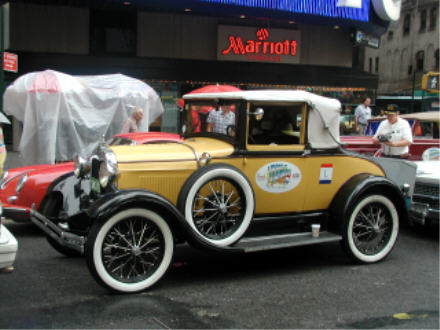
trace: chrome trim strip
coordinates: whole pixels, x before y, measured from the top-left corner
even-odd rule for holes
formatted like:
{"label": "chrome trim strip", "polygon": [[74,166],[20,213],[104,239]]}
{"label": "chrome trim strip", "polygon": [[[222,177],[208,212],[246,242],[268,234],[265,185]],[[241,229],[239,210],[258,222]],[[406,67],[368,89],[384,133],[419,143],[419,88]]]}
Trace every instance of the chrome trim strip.
{"label": "chrome trim strip", "polygon": [[27,174],[33,171],[36,171],[32,169],[27,171],[26,171],[15,175],[6,180],[2,183],[1,182],[0,189],[3,190],[8,183],[14,179],[25,174]]}

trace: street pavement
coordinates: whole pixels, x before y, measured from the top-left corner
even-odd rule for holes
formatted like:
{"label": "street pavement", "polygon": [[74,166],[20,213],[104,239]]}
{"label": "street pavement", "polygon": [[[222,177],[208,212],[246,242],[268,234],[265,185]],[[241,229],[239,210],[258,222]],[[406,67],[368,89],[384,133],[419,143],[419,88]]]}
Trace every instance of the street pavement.
{"label": "street pavement", "polygon": [[438,233],[428,234],[422,230],[404,227],[395,248],[383,262],[370,265],[358,265],[351,263],[337,243],[234,256],[206,254],[186,246],[179,246],[172,266],[164,278],[148,291],[138,294],[117,294],[109,292],[94,281],[87,268],[84,258],[66,258],[50,247],[40,230],[31,224],[16,223],[6,219],[6,225],[18,239],[19,247],[14,273],[0,274],[0,328],[100,328],[131,329],[138,328],[159,329],[272,328],[315,329],[439,329],[439,254]]}

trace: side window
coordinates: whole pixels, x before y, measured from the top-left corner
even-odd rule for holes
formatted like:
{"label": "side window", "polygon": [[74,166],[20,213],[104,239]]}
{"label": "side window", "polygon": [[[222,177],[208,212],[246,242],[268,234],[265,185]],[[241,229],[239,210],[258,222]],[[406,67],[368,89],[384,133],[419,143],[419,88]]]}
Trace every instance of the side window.
{"label": "side window", "polygon": [[303,105],[275,106],[260,105],[252,107],[255,109],[258,107],[264,108],[264,116],[259,120],[250,114],[249,121],[249,126],[248,145],[293,145],[301,143],[301,125],[303,121],[302,114]]}

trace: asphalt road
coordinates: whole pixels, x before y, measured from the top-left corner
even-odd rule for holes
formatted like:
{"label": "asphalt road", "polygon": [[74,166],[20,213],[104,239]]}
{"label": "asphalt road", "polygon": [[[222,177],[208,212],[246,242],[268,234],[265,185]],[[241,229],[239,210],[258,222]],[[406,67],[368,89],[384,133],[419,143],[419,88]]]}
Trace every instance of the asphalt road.
{"label": "asphalt road", "polygon": [[164,278],[147,292],[133,295],[110,293],[93,280],[82,258],[70,259],[62,256],[50,247],[38,229],[30,224],[18,224],[7,220],[6,224],[20,242],[14,273],[0,275],[0,328],[205,328],[292,328],[435,329],[439,329],[439,250],[438,233],[432,234],[403,227],[398,243],[387,259],[380,263],[371,265],[356,265],[351,263],[336,243],[236,256],[208,255],[186,246],[179,247],[173,266]]}

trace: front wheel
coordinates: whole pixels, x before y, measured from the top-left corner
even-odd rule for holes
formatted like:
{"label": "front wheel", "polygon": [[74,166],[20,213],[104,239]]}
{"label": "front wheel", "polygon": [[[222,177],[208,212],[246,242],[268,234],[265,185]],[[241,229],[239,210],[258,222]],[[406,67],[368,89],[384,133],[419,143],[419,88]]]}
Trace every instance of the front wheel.
{"label": "front wheel", "polygon": [[133,208],[119,212],[106,221],[96,221],[92,226],[86,244],[86,261],[90,271],[99,284],[116,291],[130,293],[142,291],[152,286],[163,277],[171,264],[174,248],[174,242],[172,233],[166,221],[157,213],[153,211],[139,208]]}
{"label": "front wheel", "polygon": [[377,262],[385,258],[391,251],[394,246],[397,239],[399,228],[399,220],[398,213],[395,206],[387,197],[380,195],[369,195],[360,199],[352,208],[347,218],[344,223],[343,234],[343,246],[348,255],[356,261],[363,263],[372,263]]}

